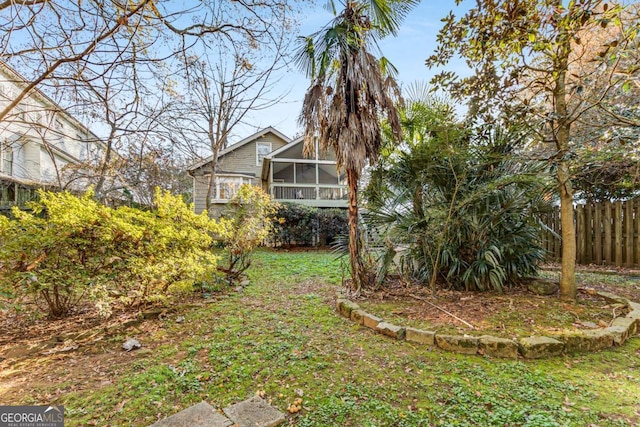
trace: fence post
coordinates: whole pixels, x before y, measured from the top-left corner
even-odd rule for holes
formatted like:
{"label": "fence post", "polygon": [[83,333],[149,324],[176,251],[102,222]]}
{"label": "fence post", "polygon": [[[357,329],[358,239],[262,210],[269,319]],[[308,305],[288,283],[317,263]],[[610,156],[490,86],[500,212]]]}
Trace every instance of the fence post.
{"label": "fence post", "polygon": [[595,208],[595,204],[591,203],[585,205],[585,231],[584,235],[585,239],[585,254],[584,263],[589,264],[593,262],[593,241],[594,235],[593,212]]}
{"label": "fence post", "polygon": [[624,212],[625,244],[625,265],[628,267],[634,267],[634,253],[633,248],[634,238],[633,215],[633,200],[629,200],[623,203]]}
{"label": "fence post", "polygon": [[576,209],[576,246],[577,250],[576,257],[576,261],[579,265],[585,262],[585,205],[578,205]]}
{"label": "fence post", "polygon": [[603,261],[602,244],[603,236],[603,232],[604,228],[602,220],[602,204],[598,203],[599,204],[594,204],[594,219],[593,223],[594,255],[594,260],[597,265],[602,265]]}
{"label": "fence post", "polygon": [[616,201],[614,204],[615,209],[614,222],[614,227],[615,235],[614,239],[615,245],[615,265],[619,267],[623,265],[623,260],[622,229],[623,231],[622,222],[622,205],[620,201]]}
{"label": "fence post", "polygon": [[613,259],[612,254],[612,236],[611,205],[610,201],[605,201],[604,206],[604,219],[603,223],[604,229],[604,260],[603,260],[605,264],[612,264]]}

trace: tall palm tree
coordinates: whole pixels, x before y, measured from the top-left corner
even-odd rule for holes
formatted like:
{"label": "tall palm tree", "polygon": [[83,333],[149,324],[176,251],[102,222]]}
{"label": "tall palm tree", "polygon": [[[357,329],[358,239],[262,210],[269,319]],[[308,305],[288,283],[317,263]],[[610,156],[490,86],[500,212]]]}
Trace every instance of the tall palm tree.
{"label": "tall palm tree", "polygon": [[393,136],[399,142],[401,138],[401,126],[394,102],[401,98],[393,76],[395,70],[385,58],[378,58],[371,51],[379,51],[376,41],[390,34],[395,35],[403,18],[420,0],[338,0],[343,10],[338,14],[335,0],[330,0],[327,6],[336,16],[322,30],[302,39],[297,58],[298,65],[311,78],[311,84],[306,94],[299,122],[304,126],[305,151],[309,153],[315,149],[314,141],[316,137],[321,150],[333,149],[336,154],[338,167],[345,170],[349,189],[349,249],[352,281],[356,294],[367,281],[359,250],[357,187],[360,175],[367,161],[376,162],[382,142],[380,123],[381,115],[385,115]]}

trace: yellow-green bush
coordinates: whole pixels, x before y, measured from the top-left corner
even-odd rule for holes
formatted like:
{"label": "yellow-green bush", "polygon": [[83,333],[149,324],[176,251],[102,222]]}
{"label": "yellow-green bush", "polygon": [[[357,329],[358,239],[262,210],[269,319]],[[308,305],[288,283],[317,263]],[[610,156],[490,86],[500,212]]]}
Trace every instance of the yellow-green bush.
{"label": "yellow-green bush", "polygon": [[194,283],[215,280],[217,257],[211,250],[214,238],[224,238],[228,233],[225,226],[209,218],[205,213],[196,216],[182,199],[157,190],[154,210],[146,211],[125,207],[113,209],[97,203],[90,192],[79,198],[68,193],[40,192],[40,200],[31,205],[32,212],[13,211],[15,219],[0,218],[0,291],[17,305],[30,296],[54,318],[65,316],[78,303],[92,298],[103,314],[109,315],[114,298],[128,305],[167,299],[175,291],[190,289]]}
{"label": "yellow-green bush", "polygon": [[272,228],[273,218],[278,205],[272,201],[270,196],[258,187],[251,185],[244,184],[239,189],[235,196],[231,199],[224,212],[222,222],[225,232],[223,241],[228,255],[228,264],[225,270],[229,279],[235,279],[250,266],[250,253],[266,240]]}

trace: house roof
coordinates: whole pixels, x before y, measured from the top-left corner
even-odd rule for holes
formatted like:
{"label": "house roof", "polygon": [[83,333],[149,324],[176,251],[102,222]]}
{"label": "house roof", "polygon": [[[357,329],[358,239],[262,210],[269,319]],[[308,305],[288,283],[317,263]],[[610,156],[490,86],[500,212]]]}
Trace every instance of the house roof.
{"label": "house roof", "polygon": [[292,147],[304,141],[304,138],[301,136],[291,141],[285,145],[274,151],[270,153],[266,156],[264,157],[270,159],[278,155]]}
{"label": "house roof", "polygon": [[[269,133],[271,133],[288,142],[285,146],[289,146],[291,139],[271,126],[263,129],[220,151],[218,155],[218,159],[231,152]],[[213,160],[213,156],[209,156],[203,160],[195,163],[188,167],[186,171],[193,171],[202,167]]]}

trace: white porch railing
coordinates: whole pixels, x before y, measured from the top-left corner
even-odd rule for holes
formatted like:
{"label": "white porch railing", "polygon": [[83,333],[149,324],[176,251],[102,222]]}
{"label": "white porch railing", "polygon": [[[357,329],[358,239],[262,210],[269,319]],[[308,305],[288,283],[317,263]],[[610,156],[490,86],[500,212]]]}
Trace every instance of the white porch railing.
{"label": "white porch railing", "polygon": [[348,196],[348,190],[346,186],[339,185],[319,184],[321,185],[309,184],[277,183],[273,183],[270,188],[272,197],[276,200],[323,200],[327,201],[336,200],[347,200]]}

